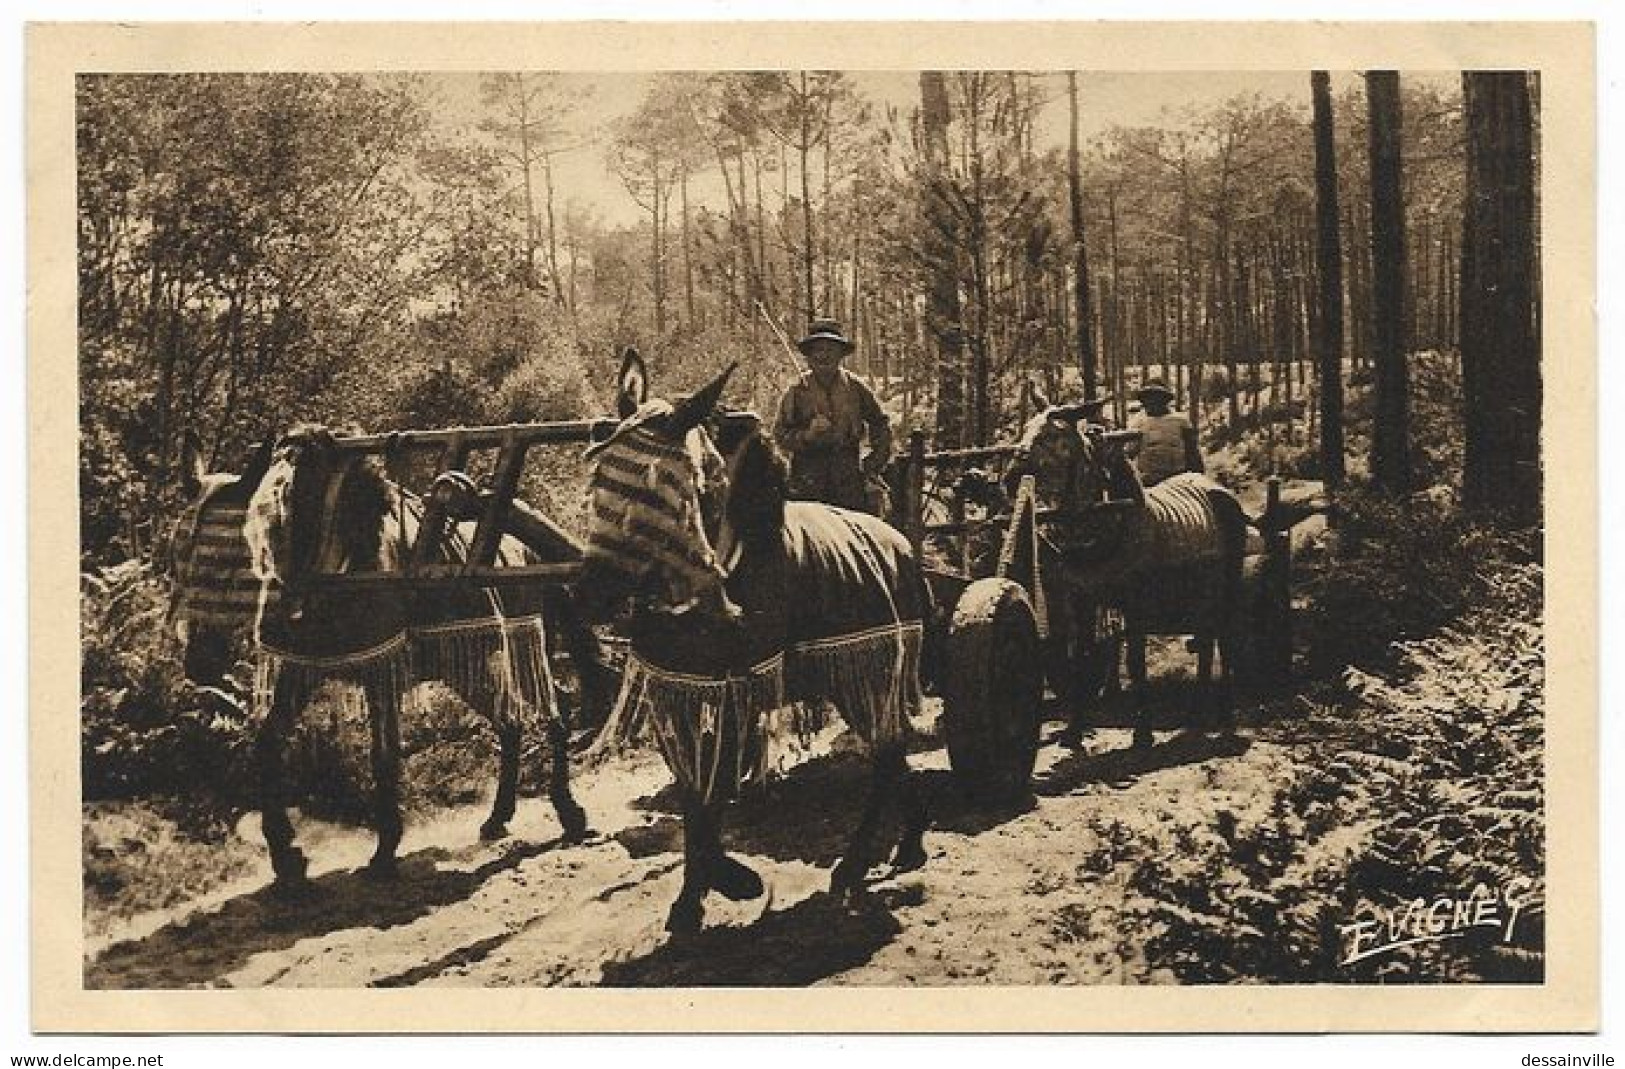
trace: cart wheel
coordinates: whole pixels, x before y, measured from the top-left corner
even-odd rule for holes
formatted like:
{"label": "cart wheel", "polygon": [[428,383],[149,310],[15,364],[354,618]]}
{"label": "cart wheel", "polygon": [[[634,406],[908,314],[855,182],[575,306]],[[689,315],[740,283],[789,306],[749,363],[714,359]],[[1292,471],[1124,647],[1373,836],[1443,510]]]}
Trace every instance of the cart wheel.
{"label": "cart wheel", "polygon": [[948,634],[943,676],[944,732],[954,776],[968,791],[988,799],[1007,799],[1027,791],[1039,741],[1043,678],[1041,650],[1034,613],[1025,591],[1018,583],[991,577],[973,582],[956,604]]}

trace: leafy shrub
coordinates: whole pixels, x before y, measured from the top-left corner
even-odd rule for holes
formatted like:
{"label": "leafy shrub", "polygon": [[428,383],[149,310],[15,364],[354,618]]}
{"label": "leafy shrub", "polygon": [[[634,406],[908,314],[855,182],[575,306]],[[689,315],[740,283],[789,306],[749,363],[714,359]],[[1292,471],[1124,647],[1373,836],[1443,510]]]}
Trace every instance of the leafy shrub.
{"label": "leafy shrub", "polygon": [[579,419],[594,411],[586,376],[572,349],[534,354],[505,377],[493,396],[489,413],[493,419],[503,422],[534,422]]}
{"label": "leafy shrub", "polygon": [[168,586],[143,562],[133,561],[82,576],[81,609],[82,692],[81,719],[84,794],[87,800],[216,791],[236,800],[246,777],[247,671],[241,667],[218,687],[202,692],[185,679],[179,645],[167,624]]}
{"label": "leafy shrub", "polygon": [[1506,532],[1469,522],[1448,492],[1418,494],[1399,502],[1373,490],[1351,487],[1339,494],[1337,525],[1317,554],[1306,554],[1299,591],[1306,599],[1300,632],[1308,636],[1311,667],[1325,670],[1368,661],[1393,664],[1392,642],[1429,634],[1456,618],[1468,606],[1487,598],[1501,566],[1533,563],[1540,543],[1535,532]]}

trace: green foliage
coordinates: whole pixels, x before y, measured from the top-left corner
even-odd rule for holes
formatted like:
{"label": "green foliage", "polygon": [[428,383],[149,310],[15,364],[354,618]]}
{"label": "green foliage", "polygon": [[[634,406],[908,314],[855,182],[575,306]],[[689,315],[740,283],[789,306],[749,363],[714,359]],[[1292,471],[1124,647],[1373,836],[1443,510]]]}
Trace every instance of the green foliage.
{"label": "green foliage", "polygon": [[1533,563],[1538,556],[1538,538],[1527,532],[1505,532],[1469,522],[1449,493],[1423,494],[1398,502],[1370,490],[1352,488],[1339,495],[1337,526],[1324,545],[1304,556],[1300,592],[1307,600],[1299,628],[1309,639],[1308,657],[1312,670],[1334,670],[1348,664],[1393,663],[1392,642],[1427,635],[1456,619],[1466,607],[1480,601],[1493,587],[1500,567]]}
{"label": "green foliage", "polygon": [[[241,660],[218,686],[197,687],[184,677],[179,646],[167,625],[168,585],[145,564],[133,562],[84,576],[81,603],[82,667],[81,746],[85,801],[161,798],[183,802],[205,813],[224,814],[257,807],[257,777],[251,754],[257,727],[251,706],[251,667]],[[357,822],[370,820],[369,728],[355,708],[330,687],[308,708],[287,747],[285,771],[290,798],[316,815]],[[415,810],[473,799],[495,775],[494,746],[486,723],[448,692],[437,688],[420,695],[424,699],[403,722],[403,752],[408,758],[403,787],[404,804]]]}
{"label": "green foliage", "polygon": [[[78,91],[81,422],[92,448],[80,459],[87,492],[83,535],[87,564],[150,551],[156,521],[170,508],[182,440],[199,439],[207,456],[228,456],[301,415],[356,363],[382,355],[405,320],[418,273],[410,246],[415,195],[404,172],[408,147],[422,131],[423,113],[407,79],[323,75],[125,75],[83,77]],[[339,397],[330,405],[338,414],[353,406]]]}
{"label": "green foliage", "polygon": [[[1272,789],[1267,820],[1239,822],[1222,810],[1213,828],[1186,830],[1170,856],[1140,858],[1129,883],[1142,896],[1125,928],[1150,933],[1138,949],[1152,968],[1167,967],[1180,982],[1539,982],[1544,970],[1544,656],[1541,627],[1541,568],[1528,562],[1490,566],[1470,595],[1471,603],[1454,623],[1427,637],[1399,643],[1393,667],[1380,673],[1348,668],[1341,692],[1325,689],[1290,726],[1290,743],[1302,756]],[[1476,929],[1463,938],[1399,948],[1353,964],[1342,964],[1350,945],[1344,926],[1421,900],[1464,899],[1476,889],[1528,903],[1508,944],[1503,929]]]}
{"label": "green foliage", "polygon": [[84,797],[88,800],[164,795],[215,796],[231,806],[248,802],[243,787],[250,780],[248,762],[248,685],[243,665],[217,688],[199,690],[184,678],[179,646],[167,625],[168,585],[138,561],[83,576],[81,596],[81,723]]}
{"label": "green foliage", "polygon": [[262,849],[237,835],[216,813],[198,806],[166,802],[88,803],[84,806],[82,858],[86,939],[93,940],[106,936],[116,922],[156,910],[169,909],[194,900],[230,880],[249,875],[262,861]]}

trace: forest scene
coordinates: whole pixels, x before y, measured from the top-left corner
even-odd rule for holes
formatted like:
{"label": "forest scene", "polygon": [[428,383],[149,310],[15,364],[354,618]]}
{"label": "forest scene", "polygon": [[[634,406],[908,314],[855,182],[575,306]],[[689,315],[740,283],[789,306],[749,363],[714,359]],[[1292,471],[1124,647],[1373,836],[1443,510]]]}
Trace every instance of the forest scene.
{"label": "forest scene", "polygon": [[[86,987],[1299,983],[1541,983],[1546,872],[1539,81],[1535,72],[1108,73],[754,71],[638,73],[80,75],[77,85],[81,709]],[[1194,638],[1148,639],[1150,747],[1137,745],[1128,690],[1046,688],[1030,788],[992,803],[960,789],[935,687],[908,724],[908,754],[930,813],[923,868],[889,874],[852,901],[825,891],[868,784],[861,744],[830,725],[793,766],[735,804],[725,836],[771,886],[764,899],[714,902],[697,936],[661,928],[683,873],[683,812],[657,751],[603,754],[578,657],[551,650],[561,702],[576,712],[569,767],[593,834],[563,835],[527,752],[509,839],[478,839],[498,745],[458,695],[430,683],[400,723],[405,836],[394,880],[369,879],[375,778],[364,711],[324,690],[293,726],[283,770],[316,890],[296,900],[275,893],[260,816],[254,635],[242,629],[218,678],[196,680],[177,632],[176,530],[198,497],[198,473],[237,473],[297,423],[354,435],[614,418],[623,351],[640,352],[656,396],[685,396],[736,363],[724,400],[771,423],[806,366],[796,342],[819,320],[837,323],[895,438],[889,522],[969,530],[964,499],[903,508],[910,448],[989,465],[1051,403],[1088,404],[1098,431],[1132,429],[1158,387],[1192,426],[1201,469],[1249,519],[1247,583],[1276,584],[1283,612],[1263,624],[1280,657],[1236,678],[1233,731],[1182,730],[1198,686]],[[589,464],[575,443],[530,450],[517,495],[578,538],[590,527]],[[922,540],[926,563],[989,576],[998,537],[979,549],[946,536]],[[1424,927],[1438,902],[1481,919],[1456,931]],[[483,486],[505,477],[485,458],[468,471]],[[613,662],[625,660],[625,637],[598,629]],[[985,505],[990,525],[1020,502]]]}

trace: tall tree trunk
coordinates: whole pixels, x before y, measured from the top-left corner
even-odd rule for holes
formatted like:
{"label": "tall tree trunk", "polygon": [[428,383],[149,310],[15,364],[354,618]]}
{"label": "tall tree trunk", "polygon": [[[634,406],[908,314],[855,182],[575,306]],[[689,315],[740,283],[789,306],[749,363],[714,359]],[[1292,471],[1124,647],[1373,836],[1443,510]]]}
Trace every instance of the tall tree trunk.
{"label": "tall tree trunk", "polygon": [[523,75],[518,75],[518,84],[520,159],[522,173],[526,228],[525,255],[525,284],[527,288],[536,289],[539,281],[536,262],[539,241],[532,172],[533,150],[530,138],[531,128],[528,111],[528,99]]}
{"label": "tall tree trunk", "polygon": [[[936,447],[951,448],[964,444],[964,361],[957,265],[954,244],[929,221],[943,214],[940,198],[948,172],[948,129],[950,109],[944,74],[939,71],[925,71],[920,74],[922,139],[926,158],[927,180],[922,191],[926,230],[922,237],[929,265],[926,324],[935,341],[937,361],[937,410]],[[937,222],[948,225],[944,217]]]}
{"label": "tall tree trunk", "polygon": [[1464,505],[1480,514],[1497,515],[1520,525],[1540,522],[1542,483],[1539,448],[1543,391],[1540,364],[1540,292],[1536,268],[1536,196],[1534,123],[1528,72],[1464,72],[1463,79],[1467,158],[1467,179],[1462,251],[1460,328],[1465,420]]}
{"label": "tall tree trunk", "polygon": [[1406,260],[1402,182],[1401,106],[1397,71],[1371,71],[1366,76],[1369,116],[1371,194],[1372,300],[1372,335],[1375,366],[1375,405],[1371,469],[1375,482],[1393,495],[1410,491],[1412,477],[1409,451],[1408,370],[1406,351],[1409,336],[1405,288]]}
{"label": "tall tree trunk", "polygon": [[692,251],[689,194],[689,174],[688,167],[685,163],[679,170],[680,217],[680,227],[684,272],[686,322],[691,330],[696,326],[695,282]]}
{"label": "tall tree trunk", "polygon": [[798,145],[803,224],[803,295],[805,318],[810,318],[818,314],[814,290],[814,268],[816,249],[810,187],[811,122],[807,72],[803,71],[799,73],[800,84],[799,109],[800,115],[800,138]]}
{"label": "tall tree trunk", "polygon": [[1098,397],[1098,379],[1097,356],[1090,327],[1093,317],[1090,305],[1090,286],[1085,231],[1079,145],[1079,112],[1076,71],[1068,72],[1069,121],[1068,179],[1073,249],[1073,298],[1075,315],[1079,328],[1077,332],[1077,352],[1085,399]]}
{"label": "tall tree trunk", "polygon": [[557,232],[555,210],[555,191],[552,165],[551,164],[552,154],[545,152],[541,154],[547,231],[547,257],[551,295],[556,303],[566,304],[563,281],[560,275],[557,242]]}
{"label": "tall tree trunk", "polygon": [[1311,76],[1314,124],[1316,199],[1316,268],[1315,347],[1319,378],[1320,467],[1326,487],[1336,490],[1346,476],[1343,431],[1343,382],[1341,372],[1343,345],[1343,280],[1334,131],[1328,72],[1315,70]]}

